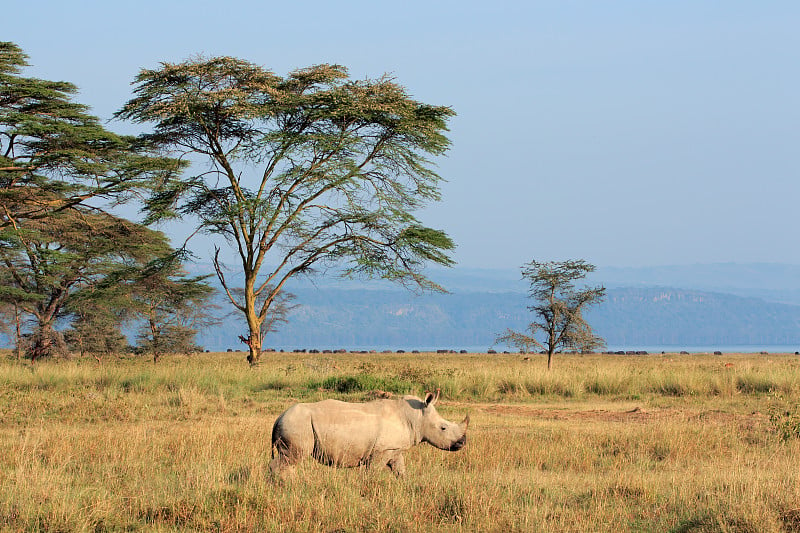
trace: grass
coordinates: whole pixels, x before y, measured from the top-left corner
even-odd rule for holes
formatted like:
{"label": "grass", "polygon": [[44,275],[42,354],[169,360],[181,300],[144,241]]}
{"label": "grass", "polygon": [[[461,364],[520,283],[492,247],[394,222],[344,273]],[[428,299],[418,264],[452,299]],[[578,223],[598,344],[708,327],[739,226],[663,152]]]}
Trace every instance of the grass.
{"label": "grass", "polygon": [[[259,368],[250,369],[239,354],[205,354],[194,357],[167,357],[157,364],[137,358],[38,362],[34,367],[0,355],[0,531],[455,531],[800,531],[800,413],[800,357],[784,355],[557,356],[549,373],[539,357],[527,362],[518,355],[360,354],[270,354]],[[275,417],[291,403],[333,397],[361,402],[375,390],[418,393],[441,387],[440,413],[454,421],[472,414],[467,448],[452,454],[422,444],[406,453],[407,476],[398,481],[387,470],[331,469],[308,460],[282,485],[267,476],[270,430]]]}

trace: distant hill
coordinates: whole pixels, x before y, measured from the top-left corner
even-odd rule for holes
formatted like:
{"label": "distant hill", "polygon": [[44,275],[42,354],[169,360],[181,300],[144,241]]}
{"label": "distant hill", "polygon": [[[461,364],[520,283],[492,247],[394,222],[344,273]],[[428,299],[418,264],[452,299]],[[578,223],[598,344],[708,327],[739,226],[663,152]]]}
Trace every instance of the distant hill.
{"label": "distant hill", "polygon": [[[587,283],[604,285],[609,288],[625,288],[666,287],[753,296],[761,294],[766,295],[767,299],[780,294],[798,294],[796,303],[800,304],[800,265],[719,263],[690,265],[639,267],[613,267],[599,266],[596,271],[587,278]],[[451,292],[526,292],[527,283],[521,279],[520,268],[494,269],[468,268],[460,266],[452,269],[432,268],[426,274]],[[306,288],[339,289],[367,289],[398,290],[397,286],[385,281],[375,280],[341,280],[333,269],[322,276],[292,280],[292,290]],[[199,263],[190,266],[193,273],[204,274],[214,273],[214,268],[209,264]],[[231,272],[230,279],[234,279],[236,274]]]}
{"label": "distant hill", "polygon": [[592,275],[591,282],[600,283],[609,288],[641,287],[674,287],[758,298],[777,303],[800,304],[800,266],[780,264],[750,264],[720,263],[716,264],[649,267],[624,268],[618,267],[601,267]]}
{"label": "distant hill", "polygon": [[[461,268],[430,270],[429,275],[452,293],[416,295],[383,281],[342,280],[334,276],[295,280],[289,290],[296,294],[300,306],[290,317],[290,322],[265,340],[265,346],[287,349],[308,348],[394,349],[469,348],[488,349],[506,328],[523,330],[532,318],[528,309],[527,287],[517,269],[488,270]],[[664,346],[800,345],[800,266],[763,264],[720,264],[666,267],[600,268],[586,282],[607,286],[607,301],[586,313],[591,325],[613,347]],[[222,324],[201,332],[199,343],[211,350],[240,349],[244,347],[236,338],[247,330],[240,315],[226,317]],[[192,265],[193,273],[212,273],[210,265]],[[231,307],[219,294],[218,299],[226,313]]]}
{"label": "distant hill", "polygon": [[587,320],[610,345],[623,346],[672,345],[728,346],[733,345],[789,345],[800,344],[800,306],[775,303],[756,298],[743,297],[727,294],[667,288],[623,288],[609,289],[606,301],[586,314]]}

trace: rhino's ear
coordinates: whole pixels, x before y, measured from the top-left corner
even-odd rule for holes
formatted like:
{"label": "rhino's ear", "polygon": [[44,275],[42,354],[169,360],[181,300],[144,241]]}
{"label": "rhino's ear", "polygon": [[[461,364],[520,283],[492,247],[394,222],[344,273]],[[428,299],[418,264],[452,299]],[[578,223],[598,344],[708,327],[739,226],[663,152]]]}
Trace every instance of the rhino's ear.
{"label": "rhino's ear", "polygon": [[425,398],[425,402],[424,402],[426,406],[430,406],[435,405],[439,398],[440,393],[440,389],[437,389],[435,393],[429,392],[427,392]]}
{"label": "rhino's ear", "polygon": [[430,392],[426,392],[426,397],[425,395],[424,403],[426,407],[433,404],[435,400],[434,394]]}

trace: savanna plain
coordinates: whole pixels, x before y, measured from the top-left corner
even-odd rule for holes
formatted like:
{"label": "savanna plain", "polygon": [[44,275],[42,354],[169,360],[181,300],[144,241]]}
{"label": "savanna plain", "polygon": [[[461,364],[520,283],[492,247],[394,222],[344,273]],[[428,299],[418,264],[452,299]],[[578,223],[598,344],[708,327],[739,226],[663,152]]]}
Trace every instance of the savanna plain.
{"label": "savanna plain", "polygon": [[[548,373],[543,356],[468,354],[265,354],[263,363],[251,370],[240,353],[165,357],[157,364],[139,357],[21,362],[0,351],[0,528],[4,531],[592,531],[800,531],[800,357],[789,354],[661,355],[557,355]],[[453,421],[471,415],[467,446],[459,452],[445,452],[423,444],[406,453],[407,476],[397,479],[386,469],[334,469],[309,460],[300,465],[294,476],[280,483],[269,476],[271,423],[291,403],[332,398],[361,402],[382,394],[422,393],[441,388],[440,414]]]}

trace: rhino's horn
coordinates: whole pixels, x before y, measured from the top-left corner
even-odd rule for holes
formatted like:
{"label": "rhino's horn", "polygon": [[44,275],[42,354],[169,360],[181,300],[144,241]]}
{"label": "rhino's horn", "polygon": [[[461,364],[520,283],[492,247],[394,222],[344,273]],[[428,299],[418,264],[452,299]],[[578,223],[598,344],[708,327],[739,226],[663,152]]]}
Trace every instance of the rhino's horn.
{"label": "rhino's horn", "polygon": [[460,426],[465,432],[467,429],[470,421],[470,417],[468,413],[465,417],[465,418],[460,425]]}

